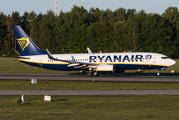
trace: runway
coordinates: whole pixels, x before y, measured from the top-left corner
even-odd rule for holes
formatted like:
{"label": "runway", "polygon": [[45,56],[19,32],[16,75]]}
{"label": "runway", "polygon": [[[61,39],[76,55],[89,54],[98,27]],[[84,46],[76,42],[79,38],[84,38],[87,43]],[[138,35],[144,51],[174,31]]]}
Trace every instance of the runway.
{"label": "runway", "polygon": [[[88,77],[85,75],[77,75],[51,74],[6,74],[0,73],[0,80],[32,80],[30,79],[35,78],[38,80],[48,80],[67,81],[87,81],[106,82],[168,82],[166,83],[174,82],[178,83],[179,81],[179,76],[125,76],[115,75],[109,76],[105,75],[96,77]],[[24,90],[25,91],[19,90],[1,90],[0,93],[0,95],[165,95],[163,94],[172,95],[177,95],[179,94],[179,90],[30,90],[32,91]]]}
{"label": "runway", "polygon": [[6,91],[2,90],[4,91],[0,91],[0,95],[177,95],[179,94],[179,90],[34,90],[30,91],[26,90],[25,91],[17,90],[10,90]]}
{"label": "runway", "polygon": [[32,78],[36,78],[38,80],[50,80],[67,81],[88,81],[105,82],[165,82],[169,83],[174,82],[178,83],[179,81],[179,76],[131,76],[113,75],[109,75],[111,76],[106,75],[95,77],[88,77],[85,75],[74,75],[56,74],[8,74],[0,73],[0,80],[31,80]]}

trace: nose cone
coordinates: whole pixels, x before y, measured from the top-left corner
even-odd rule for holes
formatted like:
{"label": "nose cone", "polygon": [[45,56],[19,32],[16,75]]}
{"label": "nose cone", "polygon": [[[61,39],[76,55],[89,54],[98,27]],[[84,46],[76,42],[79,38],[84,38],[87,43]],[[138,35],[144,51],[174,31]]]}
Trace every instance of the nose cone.
{"label": "nose cone", "polygon": [[177,62],[175,60],[171,59],[169,62],[170,67],[171,66],[175,64]]}

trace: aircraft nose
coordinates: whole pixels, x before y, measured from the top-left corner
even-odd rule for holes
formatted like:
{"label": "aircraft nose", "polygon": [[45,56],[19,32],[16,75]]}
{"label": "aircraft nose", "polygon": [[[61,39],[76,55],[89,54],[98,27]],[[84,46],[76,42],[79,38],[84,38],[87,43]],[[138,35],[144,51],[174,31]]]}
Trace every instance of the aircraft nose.
{"label": "aircraft nose", "polygon": [[171,59],[169,63],[170,65],[171,66],[175,64],[177,62],[175,60]]}

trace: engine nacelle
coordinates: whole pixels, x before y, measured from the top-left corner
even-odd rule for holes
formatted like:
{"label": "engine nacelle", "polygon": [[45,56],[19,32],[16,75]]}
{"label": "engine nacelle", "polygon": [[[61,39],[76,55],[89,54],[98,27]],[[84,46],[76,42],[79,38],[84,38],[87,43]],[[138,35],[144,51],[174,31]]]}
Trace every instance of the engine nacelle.
{"label": "engine nacelle", "polygon": [[99,65],[96,70],[98,73],[115,73],[115,70],[113,65]]}

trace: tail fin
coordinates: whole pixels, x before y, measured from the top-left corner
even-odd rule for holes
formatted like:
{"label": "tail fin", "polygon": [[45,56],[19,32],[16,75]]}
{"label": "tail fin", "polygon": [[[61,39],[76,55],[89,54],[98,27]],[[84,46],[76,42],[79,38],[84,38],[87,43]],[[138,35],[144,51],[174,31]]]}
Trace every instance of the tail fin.
{"label": "tail fin", "polygon": [[37,55],[46,54],[46,52],[39,49],[35,44],[23,30],[20,26],[13,26],[14,31],[16,38],[18,46],[21,56]]}

